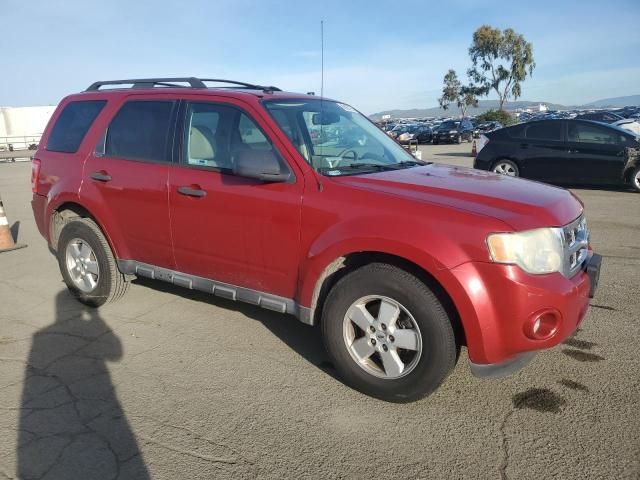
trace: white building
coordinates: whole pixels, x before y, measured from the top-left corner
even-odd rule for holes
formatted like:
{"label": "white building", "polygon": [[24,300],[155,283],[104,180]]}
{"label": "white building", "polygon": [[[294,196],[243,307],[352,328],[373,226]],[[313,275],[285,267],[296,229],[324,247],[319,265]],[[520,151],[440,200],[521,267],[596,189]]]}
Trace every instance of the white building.
{"label": "white building", "polygon": [[56,107],[54,106],[36,106],[32,107],[0,107],[0,150],[7,150],[9,143],[16,149],[20,149],[27,148],[28,144],[34,143],[38,143],[41,136],[48,122]]}

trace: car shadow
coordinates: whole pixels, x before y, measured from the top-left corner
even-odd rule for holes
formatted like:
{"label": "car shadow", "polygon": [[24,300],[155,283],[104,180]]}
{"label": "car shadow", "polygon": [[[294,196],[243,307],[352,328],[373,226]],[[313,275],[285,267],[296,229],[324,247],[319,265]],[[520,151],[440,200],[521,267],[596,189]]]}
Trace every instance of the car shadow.
{"label": "car shadow", "polygon": [[307,361],[337,380],[341,381],[330,362],[322,341],[320,330],[318,326],[311,326],[304,324],[291,315],[285,315],[258,307],[250,304],[224,299],[205,292],[186,289],[169,283],[138,277],[132,283],[159,291],[170,293],[191,300],[209,304],[217,307],[239,312],[251,319],[260,322],[274,335]]}
{"label": "car shadow", "polygon": [[135,437],[120,403],[107,366],[107,362],[117,362],[123,357],[123,349],[120,340],[101,318],[98,311],[82,305],[65,290],[56,295],[56,314],[54,323],[37,331],[33,336],[25,372],[21,403],[17,443],[17,478],[86,479],[134,478],[144,480],[150,477]]}
{"label": "car shadow", "polygon": [[322,337],[319,327],[307,325],[301,322],[292,315],[286,315],[243,302],[237,302],[214,296],[209,293],[191,290],[165,282],[156,281],[140,277],[133,280],[134,284],[144,286],[158,291],[170,293],[188,299],[241,313],[252,320],[258,321],[296,353],[313,365],[337,380],[341,381],[330,362],[322,341]]}
{"label": "car shadow", "polygon": [[458,157],[462,157],[473,158],[471,154],[471,152],[451,152],[449,153],[434,153],[433,155],[437,156]]}
{"label": "car shadow", "polygon": [[629,193],[635,193],[630,186],[622,185],[600,185],[586,184],[560,183],[549,183],[553,185],[568,189],[576,189],[594,191],[620,192]]}

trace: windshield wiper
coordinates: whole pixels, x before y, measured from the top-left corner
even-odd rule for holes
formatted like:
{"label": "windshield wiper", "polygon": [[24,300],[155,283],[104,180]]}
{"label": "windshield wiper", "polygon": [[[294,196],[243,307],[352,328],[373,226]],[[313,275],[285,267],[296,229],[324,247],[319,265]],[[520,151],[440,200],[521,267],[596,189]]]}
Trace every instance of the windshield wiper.
{"label": "windshield wiper", "polygon": [[374,163],[352,163],[348,165],[343,165],[332,167],[324,167],[317,169],[320,173],[332,175],[328,172],[359,171],[363,170],[366,171],[382,171],[395,170],[396,168],[390,165],[386,165]]}
{"label": "windshield wiper", "polygon": [[434,163],[432,162],[418,161],[408,160],[410,161],[403,161],[393,164],[392,165],[392,166],[396,166],[399,168],[406,168],[416,166],[421,166],[430,165]]}
{"label": "windshield wiper", "polygon": [[334,167],[323,167],[318,169],[319,173],[331,175],[333,174],[330,172],[348,172],[363,173],[367,171],[371,172],[390,171],[402,169],[417,166],[422,166],[431,164],[434,162],[406,161],[401,161],[401,162],[390,164],[366,163],[352,163],[348,165],[342,165]]}

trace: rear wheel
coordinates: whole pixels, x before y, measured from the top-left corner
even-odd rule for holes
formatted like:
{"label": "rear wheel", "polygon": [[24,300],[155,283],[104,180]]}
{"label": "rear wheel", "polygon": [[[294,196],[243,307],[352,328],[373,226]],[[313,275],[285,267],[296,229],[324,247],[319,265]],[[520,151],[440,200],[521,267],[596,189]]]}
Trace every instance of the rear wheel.
{"label": "rear wheel", "polygon": [[432,291],[420,280],[403,270],[387,264],[375,263],[363,267],[347,275],[336,284],[327,297],[321,322],[324,341],[329,355],[339,373],[347,384],[368,395],[388,401],[399,402],[414,401],[431,393],[441,384],[455,365],[457,351],[451,323],[442,305]]}
{"label": "rear wheel", "polygon": [[505,159],[497,161],[493,166],[491,170],[495,173],[516,177],[519,176],[519,170],[517,165],[513,162],[509,160],[503,160]]}
{"label": "rear wheel", "polygon": [[61,232],[57,247],[57,255],[60,269],[64,280],[68,288],[80,302],[93,307],[97,307],[105,303],[117,300],[126,292],[128,284],[123,274],[117,269],[116,262],[109,245],[101,230],[92,220],[85,218],[75,218],[65,225]]}

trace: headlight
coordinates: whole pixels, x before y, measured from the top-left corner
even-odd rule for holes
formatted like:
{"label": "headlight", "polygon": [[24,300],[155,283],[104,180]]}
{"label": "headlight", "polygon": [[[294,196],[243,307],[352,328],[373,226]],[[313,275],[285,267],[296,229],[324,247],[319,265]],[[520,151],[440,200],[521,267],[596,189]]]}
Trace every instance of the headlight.
{"label": "headlight", "polygon": [[561,271],[563,260],[562,228],[542,228],[528,231],[513,233],[498,233],[489,235],[487,239],[488,246],[491,257],[494,262],[508,264],[516,264],[525,271],[532,274],[543,274]]}

